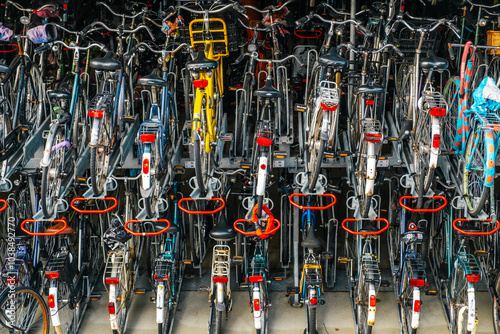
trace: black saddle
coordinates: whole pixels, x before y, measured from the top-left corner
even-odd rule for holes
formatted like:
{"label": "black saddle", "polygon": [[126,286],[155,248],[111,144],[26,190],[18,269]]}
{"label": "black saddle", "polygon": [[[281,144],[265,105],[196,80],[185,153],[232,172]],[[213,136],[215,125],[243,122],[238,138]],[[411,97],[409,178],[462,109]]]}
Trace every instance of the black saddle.
{"label": "black saddle", "polygon": [[441,71],[445,70],[448,66],[448,63],[446,59],[438,57],[435,54],[431,49],[428,53],[428,57],[425,58],[420,61],[420,67],[425,71],[434,70]]}
{"label": "black saddle", "polygon": [[71,99],[71,94],[69,90],[68,86],[66,83],[62,83],[59,88],[51,91],[47,93],[47,94],[49,98],[66,99],[68,100]]}
{"label": "black saddle", "polygon": [[369,83],[371,84],[362,85],[359,87],[358,88],[358,93],[365,94],[380,94],[385,93],[385,88],[380,85],[373,83]]}
{"label": "black saddle", "polygon": [[235,231],[228,223],[224,213],[222,213],[220,217],[220,219],[216,226],[209,232],[209,235],[212,239],[220,241],[225,241],[233,239],[236,235]]}
{"label": "black saddle", "polygon": [[90,62],[90,67],[98,70],[109,71],[115,71],[121,68],[121,64],[117,60],[113,59],[113,53],[109,51],[109,52],[106,53],[105,57],[101,58],[93,59]]}
{"label": "black saddle", "polygon": [[322,247],[320,240],[318,240],[314,232],[314,229],[311,228],[308,234],[301,244],[302,247],[308,249],[318,249]]}
{"label": "black saddle", "polygon": [[10,69],[9,66],[2,64],[0,64],[0,73],[8,73]]}
{"label": "black saddle", "polygon": [[137,81],[137,85],[141,86],[145,86],[160,87],[167,86],[167,82],[161,78],[158,74],[158,70],[156,68],[153,72],[146,76],[140,77]]}
{"label": "black saddle", "polygon": [[319,57],[318,62],[321,66],[327,67],[328,66],[340,68],[344,68],[348,66],[348,61],[345,59],[339,56],[335,47],[333,47],[328,54],[323,55]]}
{"label": "black saddle", "polygon": [[191,61],[187,62],[185,68],[190,71],[208,70],[217,68],[217,63],[216,61],[207,59],[203,51],[199,51],[196,59]]}
{"label": "black saddle", "polygon": [[[167,227],[168,223],[167,222],[159,221],[160,222],[155,222],[154,225],[155,232],[159,232],[163,230]],[[170,227],[165,233],[169,233],[174,234],[178,232],[179,232],[179,228],[175,223],[171,222]]]}
{"label": "black saddle", "polygon": [[272,84],[273,84],[273,80],[270,78],[268,78],[265,84],[261,89],[254,91],[254,96],[259,97],[266,98],[270,98],[274,99],[281,98],[283,97],[283,93],[275,89]]}

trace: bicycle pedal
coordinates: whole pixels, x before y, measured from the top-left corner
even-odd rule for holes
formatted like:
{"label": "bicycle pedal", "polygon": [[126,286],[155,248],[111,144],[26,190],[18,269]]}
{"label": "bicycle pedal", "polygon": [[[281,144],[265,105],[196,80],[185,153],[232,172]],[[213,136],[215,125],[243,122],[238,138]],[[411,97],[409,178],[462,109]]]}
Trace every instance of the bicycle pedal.
{"label": "bicycle pedal", "polygon": [[218,138],[222,141],[226,141],[231,142],[233,139],[233,134],[231,133],[220,133]]}
{"label": "bicycle pedal", "polygon": [[335,156],[334,152],[327,152],[325,151],[323,155],[325,157],[323,158],[333,159]]}
{"label": "bicycle pedal", "polygon": [[102,294],[99,292],[94,292],[90,295],[90,299],[94,301],[100,300],[102,298]]}
{"label": "bicycle pedal", "polygon": [[249,286],[250,285],[246,282],[242,282],[242,284],[241,282],[239,286],[240,288],[241,289],[247,289]]}
{"label": "bicycle pedal", "polygon": [[208,294],[210,290],[211,289],[207,286],[200,286],[198,290],[199,293]]}
{"label": "bicycle pedal", "polygon": [[245,169],[251,169],[252,165],[251,163],[241,162],[240,164],[240,168]]}
{"label": "bicycle pedal", "polygon": [[145,294],[146,290],[145,288],[141,288],[139,289],[134,289],[134,293],[137,294]]}
{"label": "bicycle pedal", "polygon": [[234,256],[232,261],[234,261],[232,262],[236,265],[242,265],[243,263],[243,257],[241,256]]}
{"label": "bicycle pedal", "polygon": [[339,257],[337,261],[339,262],[337,263],[344,264],[348,264],[346,263],[353,261],[349,258],[347,258]]}
{"label": "bicycle pedal", "polygon": [[349,151],[338,151],[334,153],[337,155],[343,157],[345,157],[353,155],[353,153]]}
{"label": "bicycle pedal", "polygon": [[474,253],[475,258],[476,257],[480,257],[487,256],[490,254],[483,250],[476,250]]}
{"label": "bicycle pedal", "polygon": [[434,296],[438,294],[438,291],[436,290],[428,290],[424,293],[427,295]]}
{"label": "bicycle pedal", "polygon": [[125,117],[121,117],[123,118],[121,119],[123,123],[126,123],[131,124],[135,123],[135,117],[129,116],[123,116]]}
{"label": "bicycle pedal", "polygon": [[333,256],[334,256],[332,251],[324,251],[323,253],[322,251],[321,257],[324,259],[328,259],[328,260],[333,258]]}
{"label": "bicycle pedal", "polygon": [[283,159],[287,158],[287,154],[288,155],[286,151],[274,151],[273,154],[273,158],[276,159]]}
{"label": "bicycle pedal", "polygon": [[385,287],[389,287],[391,284],[392,283],[388,280],[381,280],[381,286]]}
{"label": "bicycle pedal", "polygon": [[294,109],[295,111],[300,112],[306,112],[307,110],[307,105],[301,104],[295,104]]}
{"label": "bicycle pedal", "polygon": [[286,295],[287,297],[291,295],[300,293],[300,288],[298,287],[292,286],[288,286],[287,289],[287,293]]}
{"label": "bicycle pedal", "polygon": [[154,303],[156,302],[156,299],[153,295],[151,298],[150,296],[150,301]]}
{"label": "bicycle pedal", "polygon": [[177,174],[185,174],[185,170],[184,166],[179,165],[175,165],[177,166],[174,166],[174,173]]}

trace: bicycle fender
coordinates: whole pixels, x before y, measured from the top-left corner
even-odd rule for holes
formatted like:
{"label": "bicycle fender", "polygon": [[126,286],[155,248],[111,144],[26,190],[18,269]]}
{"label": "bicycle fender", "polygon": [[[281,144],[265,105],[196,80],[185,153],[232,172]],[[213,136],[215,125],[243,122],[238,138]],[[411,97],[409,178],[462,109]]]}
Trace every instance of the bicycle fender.
{"label": "bicycle fender", "polygon": [[40,162],[40,166],[41,168],[48,167],[50,164],[50,153],[52,150],[52,142],[56,132],[57,131],[59,127],[59,123],[57,121],[53,123],[49,131],[49,136],[48,134],[43,154],[43,156]]}
{"label": "bicycle fender", "polygon": [[486,161],[485,172],[486,176],[484,185],[487,187],[492,187],[494,182],[495,172],[495,168],[496,148],[494,142],[494,136],[493,132],[489,129],[483,128],[484,134],[485,145],[486,153]]}
{"label": "bicycle fender", "polygon": [[225,311],[226,309],[225,303],[223,302],[221,303],[217,302],[215,303],[216,305],[216,310],[219,311]]}

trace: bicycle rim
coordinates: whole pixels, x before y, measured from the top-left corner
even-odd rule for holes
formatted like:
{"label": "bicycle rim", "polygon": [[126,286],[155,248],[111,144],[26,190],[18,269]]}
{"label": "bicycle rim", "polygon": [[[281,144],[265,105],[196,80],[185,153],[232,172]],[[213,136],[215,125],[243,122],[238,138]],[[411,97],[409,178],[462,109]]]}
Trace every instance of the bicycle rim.
{"label": "bicycle rim", "polygon": [[450,151],[454,148],[455,135],[457,132],[458,112],[459,106],[458,88],[455,79],[455,77],[451,77],[446,83],[444,89],[443,96],[448,106],[448,108],[443,120],[443,129],[442,133],[444,138],[443,137],[442,143],[444,143],[446,150]]}
{"label": "bicycle rim", "polygon": [[415,184],[419,202],[420,203],[427,192],[431,185],[434,172],[434,168],[429,167],[430,159],[431,140],[430,123],[431,119],[428,113],[424,114],[424,116],[422,113],[418,115],[425,118],[418,120],[417,125],[416,134],[413,145],[414,147],[413,154],[415,178]]}
{"label": "bicycle rim", "polygon": [[356,301],[357,315],[357,319],[358,333],[370,333],[372,326],[368,326],[367,322],[368,318],[368,303],[369,303],[366,283],[364,280],[363,274],[361,274],[359,279],[357,291]]}
{"label": "bicycle rim", "polygon": [[395,110],[396,119],[395,120],[399,129],[401,129],[402,125],[408,116],[411,99],[410,100],[411,94],[410,95],[411,87],[411,79],[413,70],[413,66],[402,64],[398,70],[397,74],[397,78],[396,82],[400,84],[395,84],[395,93],[396,97]]}
{"label": "bicycle rim", "polygon": [[87,145],[88,132],[87,119],[86,111],[88,110],[86,90],[82,90],[78,96],[75,106],[73,117],[72,132],[72,145],[75,149],[77,154],[77,158],[82,154],[85,149]]}
{"label": "bicycle rim", "polygon": [[[47,307],[41,296],[31,288],[23,287],[17,287],[12,294],[9,290],[4,290],[0,303],[0,321],[6,328],[14,328],[19,331],[25,333],[32,331],[41,331],[45,334],[49,333],[49,312]],[[6,308],[13,307],[15,311],[15,319],[14,323],[10,323],[9,319],[6,314]]]}
{"label": "bicycle rim", "polygon": [[[45,218],[50,218],[53,214],[56,208],[58,199],[60,194],[62,180],[63,176],[61,175],[64,164],[64,152],[67,148],[63,146],[50,151],[50,162],[49,166],[43,168],[42,179],[41,202],[42,210]],[[54,147],[61,144],[65,141],[64,135],[62,129],[58,128],[56,131],[51,144],[50,147]]]}
{"label": "bicycle rim", "polygon": [[483,138],[479,138],[479,139],[473,153],[472,152],[475,139],[479,134],[475,131],[469,135],[467,143],[465,157],[465,161],[463,165],[463,191],[465,200],[467,204],[468,210],[471,216],[477,216],[483,208],[489,193],[489,188],[484,185],[486,175],[485,174],[484,167],[486,163],[485,155],[486,151],[484,144]]}

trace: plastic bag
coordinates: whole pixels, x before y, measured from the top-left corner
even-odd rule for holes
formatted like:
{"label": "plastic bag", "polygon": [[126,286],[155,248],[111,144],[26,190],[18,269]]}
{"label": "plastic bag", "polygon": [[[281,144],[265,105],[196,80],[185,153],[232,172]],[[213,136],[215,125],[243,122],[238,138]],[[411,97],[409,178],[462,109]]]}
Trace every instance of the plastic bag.
{"label": "plastic bag", "polygon": [[57,30],[55,26],[51,24],[46,24],[29,29],[26,34],[29,39],[34,43],[37,44],[46,43],[55,40],[57,37]]}

